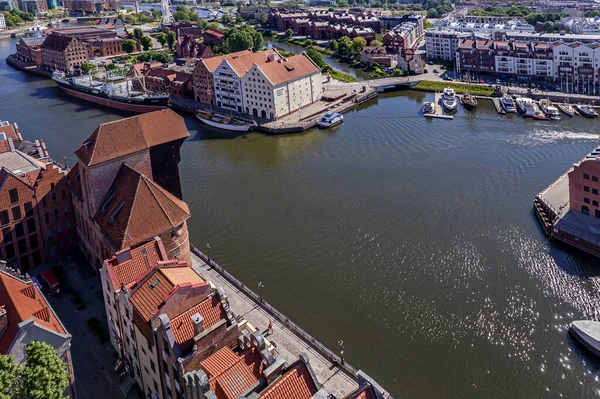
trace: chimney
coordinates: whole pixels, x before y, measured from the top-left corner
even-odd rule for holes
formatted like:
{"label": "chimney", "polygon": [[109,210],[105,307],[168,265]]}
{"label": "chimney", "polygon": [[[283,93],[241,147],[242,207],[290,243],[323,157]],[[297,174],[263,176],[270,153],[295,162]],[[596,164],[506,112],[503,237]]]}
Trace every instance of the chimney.
{"label": "chimney", "polygon": [[1,338],[6,329],[8,325],[7,314],[5,307],[5,305],[0,305],[0,336]]}
{"label": "chimney", "polygon": [[195,336],[201,334],[204,330],[204,318],[198,313],[194,313],[191,317],[194,329],[194,334]]}

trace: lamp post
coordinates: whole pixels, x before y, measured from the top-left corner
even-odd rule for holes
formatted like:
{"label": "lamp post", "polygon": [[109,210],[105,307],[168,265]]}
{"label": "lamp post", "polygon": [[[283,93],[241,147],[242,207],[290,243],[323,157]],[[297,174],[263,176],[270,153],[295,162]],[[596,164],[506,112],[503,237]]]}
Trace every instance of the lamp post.
{"label": "lamp post", "polygon": [[339,340],[338,343],[338,344],[340,347],[340,354],[341,364],[344,365],[344,344],[343,340]]}
{"label": "lamp post", "polygon": [[261,304],[263,302],[262,289],[264,286],[262,282],[260,281],[259,280],[258,284],[260,300]]}
{"label": "lamp post", "polygon": [[206,244],[207,252],[207,256],[209,267],[211,262],[210,257],[210,248],[211,248],[209,243]]}

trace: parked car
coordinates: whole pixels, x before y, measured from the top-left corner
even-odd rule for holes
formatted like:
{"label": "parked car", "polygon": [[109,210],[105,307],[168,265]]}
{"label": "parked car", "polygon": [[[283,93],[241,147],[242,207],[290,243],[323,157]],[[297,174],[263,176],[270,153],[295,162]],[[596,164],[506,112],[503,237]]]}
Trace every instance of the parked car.
{"label": "parked car", "polygon": [[434,69],[433,72],[437,74],[440,72],[438,69]]}
{"label": "parked car", "polygon": [[49,287],[51,295],[55,295],[60,293],[61,289],[60,283],[58,279],[51,270],[47,270],[41,273],[42,279],[43,279],[45,284]]}
{"label": "parked car", "polygon": [[558,85],[556,85],[555,88],[555,90],[560,91],[561,89],[562,88]]}
{"label": "parked car", "polygon": [[500,79],[496,79],[496,84],[501,84],[501,83]]}

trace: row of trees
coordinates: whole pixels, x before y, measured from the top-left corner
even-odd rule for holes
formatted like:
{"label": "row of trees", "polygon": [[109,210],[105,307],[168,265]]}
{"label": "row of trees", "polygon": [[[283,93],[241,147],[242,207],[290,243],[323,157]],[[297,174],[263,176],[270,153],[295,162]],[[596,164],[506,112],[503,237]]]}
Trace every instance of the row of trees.
{"label": "row of trees", "polygon": [[476,10],[470,15],[493,16],[506,17],[508,16],[524,18],[529,24],[535,25],[538,23],[543,23],[543,32],[555,32],[560,30],[560,19],[569,16],[569,14],[563,13],[537,13],[531,12],[528,8],[520,6],[512,6],[506,10],[498,7],[488,7],[482,10]]}
{"label": "row of trees", "polygon": [[14,9],[10,11],[0,11],[4,14],[7,27],[13,27],[19,24],[35,20],[33,14]]}
{"label": "row of trees", "polygon": [[361,37],[356,37],[352,39],[346,36],[345,36],[337,40],[330,41],[329,48],[335,52],[337,56],[343,59],[348,62],[358,62],[361,58],[361,52],[362,48],[366,45],[366,40]]}
{"label": "row of trees", "polygon": [[26,346],[26,354],[27,362],[25,366],[17,364],[12,356],[0,355],[0,399],[65,399],[64,393],[69,384],[69,379],[65,363],[58,356],[53,347],[45,343],[32,341]]}
{"label": "row of trees", "polygon": [[213,51],[218,54],[224,54],[251,49],[255,52],[260,51],[264,44],[264,38],[260,32],[248,25],[243,25],[227,29],[224,33],[224,42],[222,47],[214,46]]}

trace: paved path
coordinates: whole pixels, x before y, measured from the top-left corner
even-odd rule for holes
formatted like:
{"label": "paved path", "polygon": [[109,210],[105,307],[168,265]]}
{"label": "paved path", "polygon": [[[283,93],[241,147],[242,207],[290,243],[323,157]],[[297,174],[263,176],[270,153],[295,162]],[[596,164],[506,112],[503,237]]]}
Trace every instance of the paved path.
{"label": "paved path", "polygon": [[263,333],[266,329],[271,318],[273,320],[274,330],[273,334],[264,333],[266,338],[272,342],[276,348],[278,355],[282,357],[290,364],[298,359],[298,355],[303,352],[308,355],[311,365],[324,389],[339,398],[343,398],[358,388],[358,383],[355,378],[323,356],[311,345],[281,323],[262,308],[252,299],[233,285],[213,268],[209,268],[203,260],[192,254],[193,269],[204,279],[210,281],[218,287],[223,287],[228,297],[231,308],[236,316],[241,316]]}

